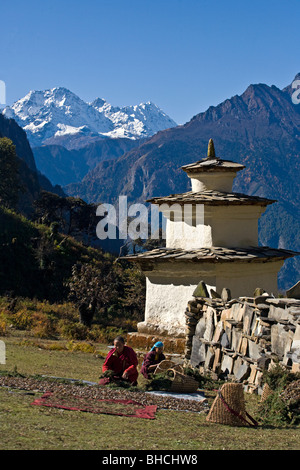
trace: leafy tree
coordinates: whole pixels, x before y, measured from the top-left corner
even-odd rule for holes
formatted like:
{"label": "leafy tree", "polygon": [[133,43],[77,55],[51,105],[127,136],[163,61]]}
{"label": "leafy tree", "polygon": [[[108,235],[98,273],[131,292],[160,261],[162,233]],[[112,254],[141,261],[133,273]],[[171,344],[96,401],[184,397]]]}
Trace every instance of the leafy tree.
{"label": "leafy tree", "polygon": [[18,201],[19,193],[22,188],[20,183],[19,172],[19,161],[18,157],[16,153],[16,148],[12,141],[5,137],[0,139],[0,204],[8,208],[16,208]]}
{"label": "leafy tree", "polygon": [[90,238],[95,236],[96,225],[98,220],[96,216],[96,206],[92,204],[89,204],[79,198],[69,197],[62,197],[50,192],[45,191],[41,191],[40,197],[35,203],[35,216],[36,220],[49,226],[54,223],[56,223],[60,231],[68,235],[71,235],[84,241],[89,244]]}
{"label": "leafy tree", "polygon": [[110,285],[111,277],[110,269],[111,263],[104,261],[101,265],[101,267],[86,263],[84,264],[75,264],[72,269],[72,276],[68,284],[70,291],[69,298],[77,304],[80,316],[80,322],[89,327],[91,326],[95,314],[97,310],[104,306],[108,306],[111,293]]}

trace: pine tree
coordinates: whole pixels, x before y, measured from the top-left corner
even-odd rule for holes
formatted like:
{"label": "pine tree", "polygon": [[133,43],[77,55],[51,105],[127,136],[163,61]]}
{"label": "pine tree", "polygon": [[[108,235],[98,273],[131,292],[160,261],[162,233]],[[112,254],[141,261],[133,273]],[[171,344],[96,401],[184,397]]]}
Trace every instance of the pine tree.
{"label": "pine tree", "polygon": [[6,207],[15,209],[17,205],[18,201],[19,195],[21,188],[19,176],[19,161],[18,157],[16,153],[16,148],[12,141],[5,137],[0,139],[0,204]]}

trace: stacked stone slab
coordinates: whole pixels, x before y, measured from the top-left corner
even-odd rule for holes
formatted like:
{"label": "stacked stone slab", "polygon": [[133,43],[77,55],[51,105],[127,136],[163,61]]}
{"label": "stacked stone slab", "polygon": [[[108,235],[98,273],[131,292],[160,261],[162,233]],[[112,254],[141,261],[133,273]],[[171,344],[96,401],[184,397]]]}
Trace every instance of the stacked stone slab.
{"label": "stacked stone slab", "polygon": [[215,377],[244,383],[246,392],[262,394],[262,372],[276,361],[290,368],[293,372],[300,372],[300,300],[288,298],[275,298],[259,290],[253,297],[242,297],[232,300],[228,289],[223,289],[221,297],[212,291],[212,297],[203,297],[207,292],[203,284],[199,289],[195,291],[193,299],[189,301],[185,312],[186,320],[186,338],[185,361],[195,368],[199,368],[202,373],[209,373]]}

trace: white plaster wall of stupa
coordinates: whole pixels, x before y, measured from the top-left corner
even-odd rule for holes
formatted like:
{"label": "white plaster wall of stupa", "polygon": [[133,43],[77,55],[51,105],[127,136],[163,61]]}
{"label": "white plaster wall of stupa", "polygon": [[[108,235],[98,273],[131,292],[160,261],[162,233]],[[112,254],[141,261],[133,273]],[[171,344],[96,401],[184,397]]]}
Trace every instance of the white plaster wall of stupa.
{"label": "white plaster wall of stupa", "polygon": [[207,190],[211,190],[223,192],[231,192],[232,190],[233,181],[236,176],[236,172],[224,172],[202,173],[198,175],[187,175],[191,178],[192,192],[199,192]]}
{"label": "white plaster wall of stupa", "polygon": [[226,287],[230,289],[232,298],[237,298],[243,296],[247,296],[252,297],[255,289],[259,287],[265,290],[267,293],[277,295],[278,293],[278,272],[283,265],[284,261],[282,259],[277,261],[242,263],[221,263],[217,265],[216,274],[216,292],[221,293],[223,288]]}
{"label": "white plaster wall of stupa", "polygon": [[185,312],[188,300],[190,300],[194,291],[200,280],[205,279],[208,288],[216,289],[215,271],[214,266],[208,263],[200,266],[196,269],[188,263],[171,263],[160,263],[153,272],[143,272],[146,276],[146,294],[145,319],[137,325],[139,333],[163,335],[168,335],[178,337],[185,337]]}
{"label": "white plaster wall of stupa", "polygon": [[179,204],[171,204],[169,208],[162,211],[166,219],[166,248],[179,248],[187,250],[213,246],[220,247],[249,247],[258,245],[258,220],[265,210],[265,206],[251,205],[238,206],[234,205],[222,206],[206,206],[198,204],[192,208],[192,204],[185,204],[183,209]]}
{"label": "white plaster wall of stupa", "polygon": [[165,335],[179,337],[185,337],[185,312],[187,304],[198,284],[202,279],[206,284],[209,293],[211,288],[220,294],[224,286],[230,289],[232,297],[237,298],[241,296],[253,296],[254,288],[261,287],[267,292],[276,295],[277,291],[277,274],[284,261],[273,261],[266,263],[188,263],[179,262],[171,263],[159,263],[152,272],[145,272],[146,278],[146,294],[145,317],[144,321],[138,324],[138,332],[146,334]]}

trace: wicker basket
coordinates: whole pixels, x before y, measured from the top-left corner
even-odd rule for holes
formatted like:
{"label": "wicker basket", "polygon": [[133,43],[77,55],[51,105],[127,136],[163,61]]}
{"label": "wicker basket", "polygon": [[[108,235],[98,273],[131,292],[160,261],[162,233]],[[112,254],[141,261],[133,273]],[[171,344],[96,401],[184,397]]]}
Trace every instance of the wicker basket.
{"label": "wicker basket", "polygon": [[177,364],[176,365],[173,361],[167,360],[162,360],[157,366],[154,371],[154,374],[158,374],[166,371],[169,369],[173,369],[183,373],[183,368],[181,365]]}
{"label": "wicker basket", "polygon": [[211,407],[206,419],[207,421],[234,426],[245,426],[246,415],[243,386],[241,383],[226,383],[221,388]]}
{"label": "wicker basket", "polygon": [[198,390],[199,384],[195,379],[173,368],[168,371],[173,373],[173,377],[171,377],[172,382],[171,385],[170,390],[171,392],[192,393]]}

